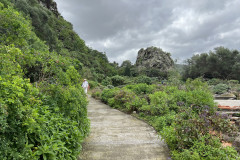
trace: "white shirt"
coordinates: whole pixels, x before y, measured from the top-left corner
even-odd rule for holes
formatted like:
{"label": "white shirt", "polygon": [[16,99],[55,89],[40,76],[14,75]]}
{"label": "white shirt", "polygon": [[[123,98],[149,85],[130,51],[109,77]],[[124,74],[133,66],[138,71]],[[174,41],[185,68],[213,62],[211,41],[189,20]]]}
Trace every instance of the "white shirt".
{"label": "white shirt", "polygon": [[84,88],[87,88],[88,86],[88,82],[86,81],[85,80],[82,84],[83,89]]}

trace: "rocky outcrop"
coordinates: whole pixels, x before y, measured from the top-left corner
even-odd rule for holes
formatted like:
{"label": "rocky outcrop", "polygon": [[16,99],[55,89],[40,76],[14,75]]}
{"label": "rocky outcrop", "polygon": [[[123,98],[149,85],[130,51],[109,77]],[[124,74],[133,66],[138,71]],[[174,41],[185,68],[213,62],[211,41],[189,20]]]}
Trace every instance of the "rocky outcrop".
{"label": "rocky outcrop", "polygon": [[143,48],[138,51],[138,57],[137,55],[136,65],[138,69],[138,70],[149,69],[156,69],[162,72],[165,72],[172,68],[174,66],[174,62],[171,58],[170,55],[171,57],[170,53],[165,52],[161,49],[156,47],[148,47],[145,51]]}

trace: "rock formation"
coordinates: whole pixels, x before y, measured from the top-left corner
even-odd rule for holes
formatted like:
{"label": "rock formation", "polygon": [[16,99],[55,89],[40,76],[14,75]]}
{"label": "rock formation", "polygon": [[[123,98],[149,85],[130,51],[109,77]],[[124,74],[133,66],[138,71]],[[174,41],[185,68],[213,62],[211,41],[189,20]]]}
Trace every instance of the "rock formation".
{"label": "rock formation", "polygon": [[156,69],[162,72],[166,72],[174,66],[174,62],[171,58],[170,55],[171,57],[170,53],[165,52],[161,49],[156,47],[148,47],[145,51],[143,48],[138,51],[138,57],[137,55],[136,65],[139,71],[146,69]]}

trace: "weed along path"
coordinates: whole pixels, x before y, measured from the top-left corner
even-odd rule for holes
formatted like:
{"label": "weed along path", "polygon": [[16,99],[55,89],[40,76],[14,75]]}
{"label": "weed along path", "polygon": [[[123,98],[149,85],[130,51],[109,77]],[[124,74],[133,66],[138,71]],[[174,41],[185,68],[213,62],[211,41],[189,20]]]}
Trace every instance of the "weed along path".
{"label": "weed along path", "polygon": [[79,157],[79,160],[164,160],[168,159],[169,155],[168,149],[165,143],[161,141],[155,130],[150,126],[144,122],[133,117],[131,115],[125,114],[102,103],[92,98],[89,98],[88,113],[89,118],[91,121],[91,129],[89,137],[85,141],[83,145],[83,149],[82,153]]}

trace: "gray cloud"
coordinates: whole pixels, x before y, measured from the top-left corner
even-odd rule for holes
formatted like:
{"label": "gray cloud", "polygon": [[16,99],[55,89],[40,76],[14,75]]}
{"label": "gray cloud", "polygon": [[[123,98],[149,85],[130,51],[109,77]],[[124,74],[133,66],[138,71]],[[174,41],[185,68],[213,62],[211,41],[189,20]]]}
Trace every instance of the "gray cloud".
{"label": "gray cloud", "polygon": [[135,64],[138,49],[153,46],[159,47],[166,51],[171,53],[172,57],[181,61],[185,59],[190,58],[193,54],[198,53],[207,52],[218,46],[223,46],[232,49],[240,49],[240,12],[239,8],[240,4],[240,0],[203,0],[199,1],[193,0],[176,0],[172,1],[166,0],[120,0],[116,1],[110,0],[54,0],[57,2],[59,11],[65,18],[73,24],[75,30],[86,43],[88,45],[93,48],[106,53],[110,61],[116,61],[120,63],[125,60],[130,60]]}

